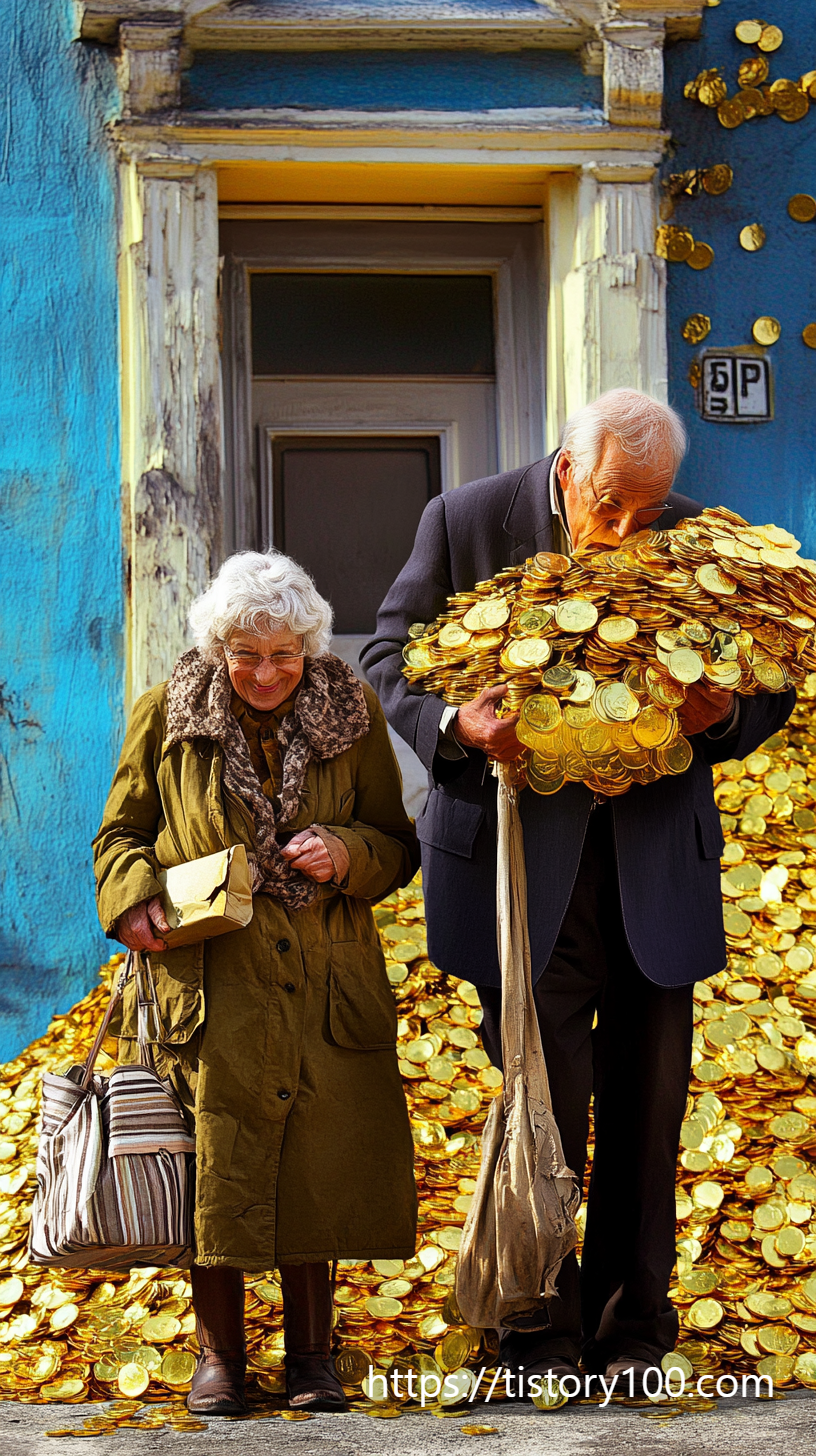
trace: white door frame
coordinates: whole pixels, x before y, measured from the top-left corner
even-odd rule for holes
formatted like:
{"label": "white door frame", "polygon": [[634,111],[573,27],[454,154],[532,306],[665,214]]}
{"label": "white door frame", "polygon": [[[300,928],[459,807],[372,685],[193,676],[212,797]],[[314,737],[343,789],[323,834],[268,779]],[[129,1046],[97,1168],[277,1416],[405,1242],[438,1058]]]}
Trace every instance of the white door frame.
{"label": "white door frame", "polygon": [[[233,496],[233,518],[225,520],[227,551],[247,538],[247,516],[252,509],[256,490],[252,425],[252,381],[249,327],[249,275],[255,271],[449,273],[489,274],[494,280],[497,456],[499,470],[510,470],[544,454],[546,276],[542,224],[421,223],[406,227],[388,223],[307,223],[227,224],[228,232],[240,227],[247,240],[241,251],[226,256],[224,263],[224,383],[226,468],[228,489],[225,509]],[[458,484],[454,421],[428,423],[425,433],[443,433],[443,462],[448,480]],[[397,422],[391,430],[374,417],[362,433],[421,433],[418,422]],[[302,432],[317,432],[313,421],[304,421]],[[261,250],[262,229],[268,229],[269,244]],[[338,427],[326,419],[325,433],[336,432]],[[266,471],[265,448],[261,451],[260,472]],[[286,429],[292,431],[292,419],[286,418]]]}

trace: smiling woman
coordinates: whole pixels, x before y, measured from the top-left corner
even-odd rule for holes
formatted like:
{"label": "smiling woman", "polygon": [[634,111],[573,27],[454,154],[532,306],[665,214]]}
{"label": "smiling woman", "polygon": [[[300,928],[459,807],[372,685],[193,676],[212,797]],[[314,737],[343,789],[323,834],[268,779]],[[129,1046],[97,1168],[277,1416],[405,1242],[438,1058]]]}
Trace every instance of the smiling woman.
{"label": "smiling woman", "polygon": [[[172,1080],[196,1129],[196,1242],[192,1286],[201,1354],[188,1401],[190,1409],[217,1415],[244,1411],[243,1270],[282,1269],[288,1400],[293,1407],[342,1408],[345,1401],[330,1358],[332,1259],[409,1258],[414,1253],[415,1215],[411,1137],[396,1057],[396,1014],[370,906],[412,877],[418,861],[415,833],[403,807],[399,774],[377,696],[329,651],[332,612],[302,568],[281,553],[244,553],[229,559],[190,613],[197,646],[181,656],[170,678],[137,701],[95,846],[100,918],[108,935],[150,954],[162,1016],[157,1069]],[[200,944],[168,950],[159,892],[161,870],[243,843],[254,867],[253,916],[248,926]],[[125,1002],[120,1030],[122,1061],[137,1058],[138,1006]]]}

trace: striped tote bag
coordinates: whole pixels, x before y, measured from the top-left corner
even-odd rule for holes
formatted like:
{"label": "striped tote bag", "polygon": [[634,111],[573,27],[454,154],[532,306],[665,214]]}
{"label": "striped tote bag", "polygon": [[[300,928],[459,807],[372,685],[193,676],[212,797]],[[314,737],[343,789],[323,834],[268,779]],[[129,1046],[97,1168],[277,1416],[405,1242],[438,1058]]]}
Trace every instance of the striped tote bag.
{"label": "striped tote bag", "polygon": [[[44,1073],[42,1087],[42,1116],[36,1167],[38,1186],[32,1209],[29,1249],[31,1263],[58,1268],[127,1269],[136,1264],[188,1267],[192,1260],[192,1188],[195,1145],[173,1091],[154,1069],[151,1045],[160,1024],[149,960],[130,952],[85,1065],[69,1067],[62,1075]],[[108,1078],[94,1074],[94,1065],[112,1015],[131,976],[137,984],[139,1063],[116,1067]]]}

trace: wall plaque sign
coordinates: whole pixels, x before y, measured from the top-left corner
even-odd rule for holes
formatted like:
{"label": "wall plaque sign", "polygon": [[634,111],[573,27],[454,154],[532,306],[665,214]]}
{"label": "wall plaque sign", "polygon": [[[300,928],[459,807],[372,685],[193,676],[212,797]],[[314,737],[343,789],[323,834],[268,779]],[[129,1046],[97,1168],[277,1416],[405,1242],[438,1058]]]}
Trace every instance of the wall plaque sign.
{"label": "wall plaque sign", "polygon": [[698,400],[702,418],[709,421],[730,423],[739,422],[752,423],[770,421],[773,417],[772,387],[770,361],[758,352],[734,350],[705,351],[700,360],[700,380],[698,388]]}

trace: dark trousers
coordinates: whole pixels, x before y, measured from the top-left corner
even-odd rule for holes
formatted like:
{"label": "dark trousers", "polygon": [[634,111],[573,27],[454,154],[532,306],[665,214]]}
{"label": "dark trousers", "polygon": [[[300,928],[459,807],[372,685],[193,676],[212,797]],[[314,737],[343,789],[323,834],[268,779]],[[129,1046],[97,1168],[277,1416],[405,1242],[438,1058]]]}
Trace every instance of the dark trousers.
{"label": "dark trousers", "polygon": [[[581,1350],[587,1369],[603,1371],[609,1360],[620,1357],[656,1360],[676,1343],[679,1322],[667,1296],[675,1255],[675,1179],[680,1129],[686,1107],[692,1038],[692,985],[667,989],[650,982],[637,967],[626,940],[621,909],[611,812],[608,804],[592,811],[577,879],[552,958],[533,989],[557,1122],[568,1165],[584,1180],[590,1099],[594,1095],[595,1148],[588,1199],[586,1235],[580,1269],[574,1252],[565,1259],[557,1279],[558,1297],[550,1303],[551,1327],[537,1335],[511,1336],[512,1357],[523,1363],[560,1354],[577,1362]],[[500,1017],[501,991],[481,986],[483,1044],[495,1066],[501,1067]]]}

